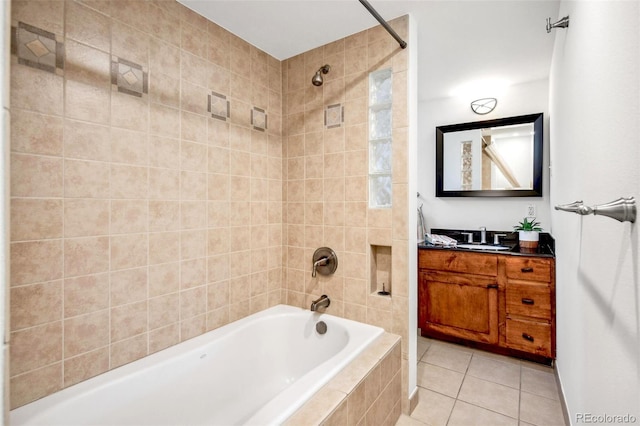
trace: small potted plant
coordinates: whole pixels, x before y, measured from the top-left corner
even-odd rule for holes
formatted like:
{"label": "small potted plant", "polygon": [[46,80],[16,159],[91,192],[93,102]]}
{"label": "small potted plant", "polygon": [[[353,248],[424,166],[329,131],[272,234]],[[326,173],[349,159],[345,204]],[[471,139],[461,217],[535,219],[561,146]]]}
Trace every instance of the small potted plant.
{"label": "small potted plant", "polygon": [[542,229],[539,222],[537,222],[533,217],[530,221],[528,217],[524,217],[523,221],[514,226],[514,231],[518,231],[519,235],[519,243],[521,251],[534,251],[537,249],[539,241],[539,233]]}

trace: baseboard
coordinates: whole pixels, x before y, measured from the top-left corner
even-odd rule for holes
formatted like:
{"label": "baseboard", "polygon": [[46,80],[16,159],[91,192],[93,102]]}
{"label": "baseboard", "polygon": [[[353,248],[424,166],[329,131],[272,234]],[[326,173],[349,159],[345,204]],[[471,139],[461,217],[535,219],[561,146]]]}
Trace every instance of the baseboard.
{"label": "baseboard", "polygon": [[559,391],[559,398],[564,418],[565,424],[571,426],[572,424],[567,405],[565,397],[564,391],[561,380],[558,373],[557,364],[557,359],[554,363],[553,368],[557,387]]}
{"label": "baseboard", "polygon": [[419,402],[419,397],[418,386],[416,386],[409,398],[409,411],[408,415],[410,416]]}

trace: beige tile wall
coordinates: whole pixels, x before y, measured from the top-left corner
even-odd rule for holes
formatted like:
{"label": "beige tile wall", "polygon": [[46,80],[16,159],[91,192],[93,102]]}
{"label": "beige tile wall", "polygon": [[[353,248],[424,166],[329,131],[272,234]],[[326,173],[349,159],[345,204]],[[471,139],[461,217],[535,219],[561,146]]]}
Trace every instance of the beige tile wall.
{"label": "beige tile wall", "polygon": [[[308,308],[312,299],[326,293],[332,301],[328,313],[379,326],[402,337],[403,375],[403,400],[407,400],[408,290],[408,216],[407,133],[408,127],[407,84],[408,52],[401,49],[382,27],[378,26],[283,61],[284,205],[284,224],[285,288],[288,304]],[[368,80],[370,72],[391,67],[393,75],[393,209],[368,209]],[[374,245],[392,247],[391,269],[393,284],[391,297],[378,296],[371,288],[371,249]],[[330,246],[338,255],[338,269],[334,275],[311,277],[312,256],[317,247]],[[344,120],[340,127],[329,128],[323,124],[326,106],[344,106]],[[316,87],[311,84],[311,77],[323,64],[329,64],[332,70],[324,76],[324,86]],[[393,28],[406,39],[408,32],[408,16],[390,21]]]}
{"label": "beige tile wall", "polygon": [[[18,406],[281,301],[282,263],[282,63],[173,1],[156,0],[12,1],[12,27],[21,22],[56,35],[55,39],[64,44],[64,66],[55,73],[18,63],[18,55],[12,55],[11,76],[11,407]],[[119,92],[112,83],[111,70],[113,58],[135,63],[148,75],[148,90],[141,97]],[[208,96],[213,91],[228,98],[231,116],[224,122],[208,113]],[[255,107],[267,113],[267,131],[255,130],[251,123],[251,111]]]}
{"label": "beige tile wall", "polygon": [[[11,99],[12,152],[11,165],[11,407],[16,407],[279,302],[308,308],[311,299],[325,293],[332,298],[330,313],[378,325],[402,337],[403,393],[407,387],[408,276],[407,175],[407,55],[380,26],[280,62],[172,0],[30,0],[12,0],[12,27],[21,22],[53,34],[64,46],[64,66],[53,73],[21,64],[12,54]],[[393,68],[393,209],[379,210],[367,208],[367,113],[368,73],[388,67]],[[370,294],[370,245],[392,246],[393,295],[385,298]],[[118,91],[111,78],[113,60],[136,63],[147,75],[149,88],[139,97]],[[335,276],[310,279],[311,256],[315,248],[327,245],[338,252],[339,267]],[[208,96],[213,91],[229,100],[230,116],[223,122],[208,111]],[[337,128],[324,128],[324,107],[337,104],[344,106],[344,122]],[[312,74],[325,62],[333,66],[321,88],[310,85]],[[251,125],[251,110],[266,112],[268,129],[260,132]],[[398,33],[407,37],[407,17],[391,22]]]}

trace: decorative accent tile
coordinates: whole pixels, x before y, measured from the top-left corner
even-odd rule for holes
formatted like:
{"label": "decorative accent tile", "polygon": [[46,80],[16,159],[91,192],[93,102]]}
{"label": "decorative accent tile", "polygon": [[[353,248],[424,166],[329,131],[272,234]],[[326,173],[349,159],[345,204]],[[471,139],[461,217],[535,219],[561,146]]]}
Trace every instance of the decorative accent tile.
{"label": "decorative accent tile", "polygon": [[64,64],[64,44],[56,39],[55,34],[49,32],[22,22],[18,22],[18,27],[12,27],[11,48],[11,53],[17,56],[19,64],[25,65],[55,74],[62,75]]}
{"label": "decorative accent tile", "polygon": [[226,96],[212,91],[208,96],[208,112],[210,112],[213,118],[217,118],[225,122],[227,118],[230,118],[230,103],[227,99]]}
{"label": "decorative accent tile", "polygon": [[344,121],[344,107],[340,104],[334,104],[326,107],[324,117],[325,126],[327,129],[332,128],[340,127]]}
{"label": "decorative accent tile", "polygon": [[113,56],[111,64],[111,82],[114,88],[119,92],[128,94],[133,96],[140,97],[148,93],[148,73],[144,71],[143,67],[135,63]]}
{"label": "decorative accent tile", "polygon": [[257,107],[254,107],[251,112],[251,124],[255,130],[264,131],[267,129],[267,116],[266,111]]}
{"label": "decorative accent tile", "polygon": [[472,190],[472,178],[473,174],[472,165],[473,156],[472,151],[472,145],[473,145],[471,141],[462,141],[461,144],[461,172],[462,190]]}

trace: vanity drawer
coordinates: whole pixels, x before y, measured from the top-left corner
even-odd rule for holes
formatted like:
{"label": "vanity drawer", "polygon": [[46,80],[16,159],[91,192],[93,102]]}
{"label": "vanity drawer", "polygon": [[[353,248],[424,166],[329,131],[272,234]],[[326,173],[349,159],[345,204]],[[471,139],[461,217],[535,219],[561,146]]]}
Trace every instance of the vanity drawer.
{"label": "vanity drawer", "polygon": [[472,253],[466,253],[457,251],[442,249],[444,250],[421,250],[419,254],[419,268],[430,269],[442,271],[453,272],[469,273],[477,275],[486,275],[497,276],[497,256],[488,254]]}
{"label": "vanity drawer", "polygon": [[520,284],[508,283],[506,287],[506,303],[507,313],[509,314],[533,317],[547,320],[551,320],[551,295],[549,286],[526,284]]}
{"label": "vanity drawer", "polygon": [[551,324],[540,323],[511,319],[506,319],[506,345],[510,348],[549,357],[552,357],[551,338]]}
{"label": "vanity drawer", "polygon": [[508,278],[533,281],[550,282],[551,280],[551,260],[547,259],[534,258],[530,257],[511,257],[506,259],[506,274]]}

